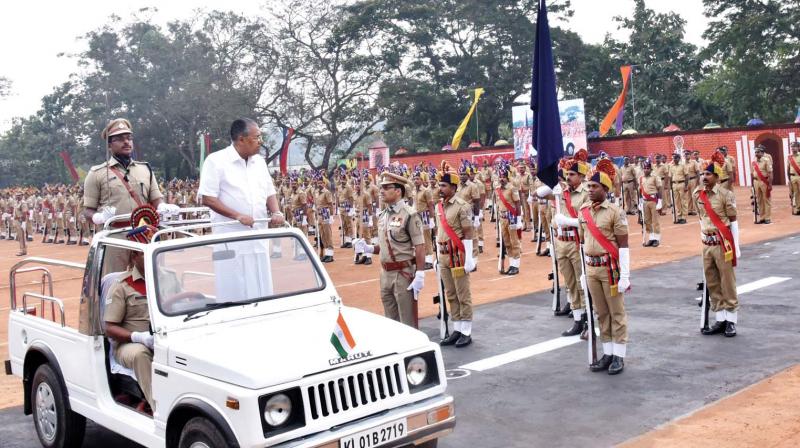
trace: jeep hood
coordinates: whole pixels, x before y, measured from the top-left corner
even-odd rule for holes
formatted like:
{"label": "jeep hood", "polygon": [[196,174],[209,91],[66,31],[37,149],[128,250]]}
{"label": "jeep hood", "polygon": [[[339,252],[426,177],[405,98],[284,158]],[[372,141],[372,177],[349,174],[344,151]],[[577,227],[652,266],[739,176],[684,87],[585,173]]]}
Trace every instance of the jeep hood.
{"label": "jeep hood", "polygon": [[[294,381],[308,375],[352,364],[359,360],[335,363],[341,358],[331,341],[339,311],[338,305],[326,305],[172,332],[169,336],[168,364],[172,367],[246,388],[257,389]],[[341,312],[355,342],[354,353],[370,353],[369,359],[395,353],[402,353],[426,346],[430,342],[424,333],[384,317],[354,308],[342,307]]]}

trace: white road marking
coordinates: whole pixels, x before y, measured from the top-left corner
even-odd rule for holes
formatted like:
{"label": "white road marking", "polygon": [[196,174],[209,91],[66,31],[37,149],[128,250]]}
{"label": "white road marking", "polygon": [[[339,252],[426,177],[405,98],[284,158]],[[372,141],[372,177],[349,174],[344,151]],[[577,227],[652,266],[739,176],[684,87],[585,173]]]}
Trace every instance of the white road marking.
{"label": "white road marking", "polygon": [[376,278],[377,279],[373,279],[355,282],[348,283],[340,285],[336,285],[337,288],[340,287],[354,286],[355,285],[376,282],[380,280]]}
{"label": "white road marking", "polygon": [[796,255],[800,254],[800,251],[796,251],[792,252],[792,255]]}
{"label": "white road marking", "polygon": [[580,342],[580,337],[578,335],[569,337],[562,337],[514,350],[460,366],[459,368],[477,371],[484,371],[554,350]]}
{"label": "white road marking", "polygon": [[514,276],[510,276],[506,275],[506,276],[494,278],[487,281],[491,282],[508,279],[516,277]]}
{"label": "white road marking", "polygon": [[[737,295],[741,295],[763,288],[787,281],[791,279],[791,277],[767,277],[762,279],[742,285],[737,287]],[[702,297],[698,297],[694,299],[699,302]]]}

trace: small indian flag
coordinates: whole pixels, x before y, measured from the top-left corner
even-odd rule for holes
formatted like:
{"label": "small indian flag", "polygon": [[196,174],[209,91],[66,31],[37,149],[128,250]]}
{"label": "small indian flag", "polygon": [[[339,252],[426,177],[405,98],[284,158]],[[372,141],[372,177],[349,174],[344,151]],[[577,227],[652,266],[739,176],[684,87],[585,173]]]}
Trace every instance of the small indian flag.
{"label": "small indian flag", "polygon": [[350,353],[354,350],[356,343],[340,311],[338,315],[335,327],[332,335],[330,341],[339,354],[341,358],[347,358]]}

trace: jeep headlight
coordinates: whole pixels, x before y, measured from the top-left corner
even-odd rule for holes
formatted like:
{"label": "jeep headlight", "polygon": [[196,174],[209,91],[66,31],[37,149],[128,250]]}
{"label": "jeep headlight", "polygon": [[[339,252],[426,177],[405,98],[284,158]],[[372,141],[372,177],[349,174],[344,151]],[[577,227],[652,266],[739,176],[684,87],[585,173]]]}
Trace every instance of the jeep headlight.
{"label": "jeep headlight", "polygon": [[263,413],[265,421],[271,426],[278,427],[286,423],[291,415],[292,409],[292,403],[289,397],[284,394],[280,393],[275,395],[274,395],[267,400]]}
{"label": "jeep headlight", "polygon": [[409,360],[406,366],[406,373],[408,382],[410,386],[415,387],[421,385],[425,380],[427,376],[427,372],[428,368],[427,363],[421,356],[415,356]]}
{"label": "jeep headlight", "polygon": [[406,376],[409,392],[414,393],[436,386],[440,384],[439,373],[437,366],[437,357],[435,351],[427,351],[429,352],[420,353],[409,356],[404,359],[404,363],[406,370]]}

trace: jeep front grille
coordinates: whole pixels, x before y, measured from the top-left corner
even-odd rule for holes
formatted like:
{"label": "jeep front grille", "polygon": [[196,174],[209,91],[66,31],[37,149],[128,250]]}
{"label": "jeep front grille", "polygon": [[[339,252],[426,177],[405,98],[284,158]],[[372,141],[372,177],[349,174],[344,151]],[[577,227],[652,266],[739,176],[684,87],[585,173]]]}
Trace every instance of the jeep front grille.
{"label": "jeep front grille", "polygon": [[401,377],[402,368],[400,363],[394,363],[386,366],[373,368],[369,370],[353,374],[307,387],[311,417],[315,420],[333,415],[400,395],[404,392]]}

